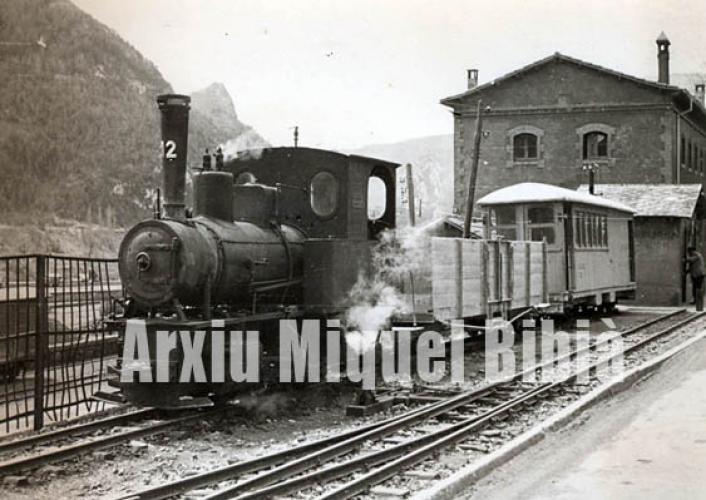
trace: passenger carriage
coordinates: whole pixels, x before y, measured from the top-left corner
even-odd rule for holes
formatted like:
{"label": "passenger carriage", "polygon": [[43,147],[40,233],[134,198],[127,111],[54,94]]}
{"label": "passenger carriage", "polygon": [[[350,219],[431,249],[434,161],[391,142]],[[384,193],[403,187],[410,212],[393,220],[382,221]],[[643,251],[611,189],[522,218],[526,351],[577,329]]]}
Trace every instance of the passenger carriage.
{"label": "passenger carriage", "polygon": [[488,210],[487,236],[520,241],[547,241],[547,289],[551,312],[566,313],[575,308],[600,306],[607,310],[611,310],[619,299],[634,298],[636,288],[634,263],[633,210],[624,204],[598,196],[540,183],[521,183],[494,191],[479,200],[477,205]]}

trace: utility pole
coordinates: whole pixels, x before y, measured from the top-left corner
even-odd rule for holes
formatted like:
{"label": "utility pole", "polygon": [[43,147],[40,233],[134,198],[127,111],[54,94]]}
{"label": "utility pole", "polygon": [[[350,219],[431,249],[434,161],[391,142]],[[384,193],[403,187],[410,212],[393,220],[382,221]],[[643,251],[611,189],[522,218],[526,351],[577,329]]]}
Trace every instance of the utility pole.
{"label": "utility pole", "polygon": [[408,210],[410,226],[415,226],[416,221],[415,216],[415,205],[414,184],[412,172],[412,165],[409,163],[405,165],[406,169],[407,199],[408,201]]}
{"label": "utility pole", "polygon": [[294,147],[296,148],[298,147],[299,131],[299,127],[295,125],[293,134],[294,140]]}
{"label": "utility pole", "polygon": [[471,166],[471,170],[468,177],[467,197],[465,211],[465,216],[463,232],[463,238],[470,238],[470,233],[476,184],[477,174],[479,163],[480,151],[480,147],[482,136],[482,102],[480,99],[477,104],[477,111],[476,128],[474,136],[474,146]]}

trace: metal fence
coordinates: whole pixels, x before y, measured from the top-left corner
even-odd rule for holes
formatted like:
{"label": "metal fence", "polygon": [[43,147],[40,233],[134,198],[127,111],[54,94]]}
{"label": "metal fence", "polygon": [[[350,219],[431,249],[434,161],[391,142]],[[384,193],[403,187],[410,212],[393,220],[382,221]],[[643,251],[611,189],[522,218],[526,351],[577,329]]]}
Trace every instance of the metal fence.
{"label": "metal fence", "polygon": [[0,257],[0,424],[5,432],[30,428],[39,429],[48,421],[59,421],[102,408],[103,404],[92,400],[91,396],[105,384],[106,361],[117,352],[117,337],[105,329],[104,319],[121,293],[116,260],[42,255]]}

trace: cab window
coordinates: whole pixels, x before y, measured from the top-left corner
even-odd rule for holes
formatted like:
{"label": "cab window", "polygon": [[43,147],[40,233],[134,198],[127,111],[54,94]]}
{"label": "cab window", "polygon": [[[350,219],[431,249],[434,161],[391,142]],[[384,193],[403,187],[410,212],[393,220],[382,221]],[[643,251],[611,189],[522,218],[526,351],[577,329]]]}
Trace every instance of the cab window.
{"label": "cab window", "polygon": [[328,217],[334,214],[336,210],[338,202],[338,194],[339,188],[337,179],[329,172],[323,171],[316,174],[312,179],[309,186],[310,198],[310,204],[313,211],[318,217]]}
{"label": "cab window", "polygon": [[373,176],[368,179],[368,195],[367,212],[368,220],[373,221],[381,218],[386,213],[387,193],[385,182],[381,178]]}

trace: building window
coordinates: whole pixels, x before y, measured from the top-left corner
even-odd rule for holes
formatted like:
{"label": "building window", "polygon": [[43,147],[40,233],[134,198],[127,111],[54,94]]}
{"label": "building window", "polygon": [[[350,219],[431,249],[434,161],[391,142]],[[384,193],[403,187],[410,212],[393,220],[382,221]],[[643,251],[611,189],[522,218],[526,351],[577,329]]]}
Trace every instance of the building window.
{"label": "building window", "polygon": [[686,141],[684,136],[682,134],[681,138],[680,159],[680,163],[683,167],[686,163]]}
{"label": "building window", "polygon": [[694,142],[694,144],[692,144],[692,167],[694,171],[698,171],[698,165],[697,146]]}
{"label": "building window", "polygon": [[534,160],[538,159],[538,139],[536,135],[528,133],[521,133],[513,137],[513,161]]}
{"label": "building window", "polygon": [[506,166],[511,168],[517,166],[530,166],[540,168],[544,167],[543,142],[544,130],[529,124],[524,124],[512,128],[507,131],[506,138]]}
{"label": "building window", "polygon": [[699,168],[699,153],[698,149],[695,144],[694,144],[691,151],[692,155],[691,165],[694,170],[694,172],[698,172]]}
{"label": "building window", "polygon": [[593,131],[585,134],[583,138],[583,159],[600,159],[608,157],[608,136],[606,133]]}
{"label": "building window", "polygon": [[692,169],[693,164],[692,161],[692,144],[690,140],[688,140],[687,143],[687,167],[689,170]]}
{"label": "building window", "polygon": [[697,171],[699,170],[698,153],[698,148],[696,144],[694,144],[693,147],[693,168],[696,172]]}

